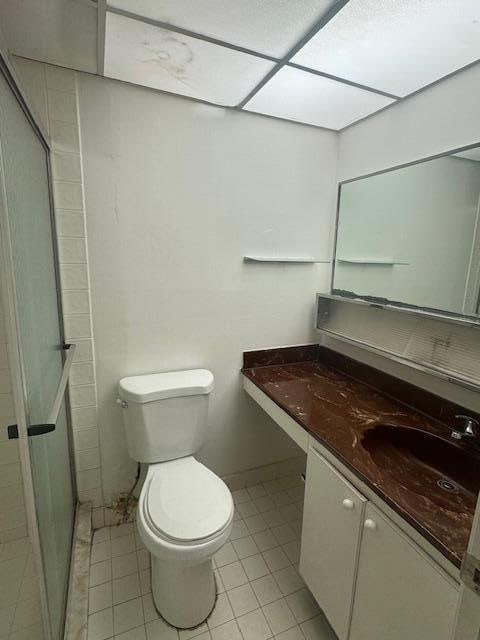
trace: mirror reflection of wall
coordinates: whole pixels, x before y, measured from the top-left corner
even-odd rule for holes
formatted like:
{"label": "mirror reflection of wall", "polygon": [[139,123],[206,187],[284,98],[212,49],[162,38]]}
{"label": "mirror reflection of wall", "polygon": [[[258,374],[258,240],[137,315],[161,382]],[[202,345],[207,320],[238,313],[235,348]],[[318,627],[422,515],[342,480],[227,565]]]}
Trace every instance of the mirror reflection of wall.
{"label": "mirror reflection of wall", "polygon": [[480,147],[345,183],[341,185],[333,293],[348,292],[361,297],[376,297],[399,303],[470,315],[479,313],[480,265],[480,226],[479,222],[480,170]]}

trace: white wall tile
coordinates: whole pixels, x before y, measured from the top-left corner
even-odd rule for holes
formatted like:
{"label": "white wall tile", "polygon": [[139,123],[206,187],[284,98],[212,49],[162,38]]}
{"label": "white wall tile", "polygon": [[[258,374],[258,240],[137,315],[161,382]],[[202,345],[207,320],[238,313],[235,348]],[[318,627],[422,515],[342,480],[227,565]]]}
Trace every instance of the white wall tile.
{"label": "white wall tile", "polygon": [[65,329],[65,333],[67,340],[73,341],[77,338],[86,338],[91,336],[91,319],[89,314],[73,314],[69,315],[65,315],[64,321]]}
{"label": "white wall tile", "polygon": [[93,469],[98,469],[100,466],[100,456],[98,446],[97,448],[80,451],[76,451],[75,454],[77,469],[78,472]]}
{"label": "white wall tile", "polygon": [[[66,290],[62,292],[63,313],[67,315],[72,314],[90,314],[90,309],[88,291],[86,290]],[[1,382],[0,384],[0,390],[1,388]]]}
{"label": "white wall tile", "polygon": [[78,385],[91,384],[95,382],[94,375],[94,370],[93,363],[73,363],[71,369],[70,380],[70,384],[73,386]]}
{"label": "white wall tile", "polygon": [[11,393],[0,393],[0,417],[5,417],[10,416],[15,414],[15,408],[13,402],[13,397]]}
{"label": "white wall tile", "polygon": [[50,132],[52,145],[54,150],[62,152],[72,152],[79,153],[79,141],[77,125],[71,123],[55,120],[50,120]]}
{"label": "white wall tile", "polygon": [[19,484],[22,482],[21,470],[19,461],[18,460],[11,463],[6,463],[0,464],[0,487],[4,487]]}
{"label": "white wall tile", "polygon": [[7,530],[26,526],[26,514],[24,505],[22,500],[17,506],[7,509],[0,511],[0,530],[4,531]]}
{"label": "white wall tile", "polygon": [[72,210],[83,210],[83,198],[82,187],[80,183],[74,182],[59,181],[54,179],[53,185],[55,206],[61,209]]}
{"label": "white wall tile", "polygon": [[77,475],[77,479],[79,492],[84,492],[90,490],[95,490],[102,485],[101,484],[100,469],[91,469],[83,471],[78,471]]}
{"label": "white wall tile", "polygon": [[91,449],[98,448],[98,431],[97,427],[93,427],[87,429],[73,430],[74,441],[75,443],[75,451],[78,452]]}
{"label": "white wall tile", "polygon": [[[91,502],[94,508],[99,508],[103,506],[103,496],[102,491],[99,485],[91,489],[79,490],[78,496],[80,502]],[[92,526],[96,527],[95,526],[92,520]],[[104,526],[102,524],[98,526]]]}
{"label": "white wall tile", "polygon": [[0,368],[3,369],[8,369],[9,365],[7,349],[7,347],[5,343],[0,343]]}
{"label": "white wall tile", "polygon": [[18,462],[19,458],[18,447],[18,443],[14,440],[0,441],[0,465],[9,465]]}
{"label": "white wall tile", "polygon": [[0,487],[0,504],[2,504],[2,510],[6,510],[11,509],[19,505],[23,505],[24,501],[23,487],[20,483],[16,485],[8,487]]}
{"label": "white wall tile", "polygon": [[88,362],[93,361],[93,345],[91,339],[76,339],[75,341],[77,348],[74,357],[74,362]]}
{"label": "white wall tile", "polygon": [[26,525],[22,526],[0,532],[0,543],[5,543],[27,537],[29,535],[28,530]]}
{"label": "white wall tile", "polygon": [[60,237],[58,241],[59,257],[60,263],[86,263],[87,259],[85,238],[75,237],[72,238],[68,237]]}
{"label": "white wall tile", "polygon": [[77,429],[88,428],[96,425],[97,421],[97,411],[96,406],[86,406],[72,409],[72,422],[74,430]]}
{"label": "white wall tile", "polygon": [[[5,319],[1,314],[0,317],[0,341],[6,343],[6,334],[5,323]],[[3,311],[0,307],[0,312],[3,313]]]}
{"label": "white wall tile", "polygon": [[49,119],[52,120],[62,121],[76,124],[77,120],[75,96],[74,94],[56,90],[48,89],[47,92],[47,104]]}
{"label": "white wall tile", "polygon": [[95,387],[92,383],[92,385],[86,385],[76,386],[70,387],[70,391],[71,405],[73,408],[84,407],[95,405],[96,399]]}
{"label": "white wall tile", "polygon": [[0,369],[0,393],[10,393],[12,388],[11,385],[11,373],[9,369]]}
{"label": "white wall tile", "polygon": [[67,210],[63,210],[57,209],[56,214],[56,221],[57,235],[60,237],[64,236],[69,237],[85,237],[84,213]]}
{"label": "white wall tile", "polygon": [[75,93],[75,79],[73,70],[51,65],[41,65],[45,68],[46,82],[46,86],[50,89],[54,89],[67,92]]}
{"label": "white wall tile", "polygon": [[81,182],[81,170],[80,157],[78,154],[70,153],[53,152],[51,156],[53,174],[56,180],[63,180],[77,182]]}
{"label": "white wall tile", "polygon": [[[63,289],[88,289],[88,275],[87,266],[83,264],[64,264],[60,266],[60,272],[61,284]],[[0,351],[0,367],[2,360],[2,356]]]}

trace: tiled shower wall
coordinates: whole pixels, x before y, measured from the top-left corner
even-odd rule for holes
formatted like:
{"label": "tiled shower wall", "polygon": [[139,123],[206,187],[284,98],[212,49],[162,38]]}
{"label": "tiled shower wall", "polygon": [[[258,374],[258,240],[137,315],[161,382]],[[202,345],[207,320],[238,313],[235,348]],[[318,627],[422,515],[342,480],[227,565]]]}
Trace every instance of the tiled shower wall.
{"label": "tiled shower wall", "polygon": [[103,498],[101,478],[101,467],[97,420],[94,355],[91,320],[88,260],[80,141],[75,72],[65,69],[21,58],[14,58],[15,68],[32,107],[49,135],[52,148],[52,173],[54,196],[54,206],[58,240],[61,288],[66,340],[77,344],[77,350],[71,372],[70,392],[79,500],[92,502],[94,509],[94,526],[103,526]]}

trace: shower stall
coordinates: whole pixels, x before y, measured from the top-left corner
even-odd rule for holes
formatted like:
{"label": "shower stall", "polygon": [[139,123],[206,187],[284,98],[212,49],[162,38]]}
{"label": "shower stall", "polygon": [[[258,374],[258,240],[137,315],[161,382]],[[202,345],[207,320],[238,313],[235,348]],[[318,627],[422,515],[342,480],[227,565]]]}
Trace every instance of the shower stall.
{"label": "shower stall", "polygon": [[66,387],[75,347],[64,343],[51,188],[48,141],[31,113],[15,79],[7,59],[0,57],[0,280],[3,315],[0,324],[0,497],[2,501],[2,513],[0,517],[0,639],[59,640],[63,635],[75,514],[76,492],[68,401]]}

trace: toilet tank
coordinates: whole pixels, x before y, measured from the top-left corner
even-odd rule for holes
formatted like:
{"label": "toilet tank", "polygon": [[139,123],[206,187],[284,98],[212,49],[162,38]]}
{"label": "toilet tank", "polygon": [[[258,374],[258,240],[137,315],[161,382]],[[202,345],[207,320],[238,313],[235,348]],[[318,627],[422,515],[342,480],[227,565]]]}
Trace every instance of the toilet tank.
{"label": "toilet tank", "polygon": [[119,394],[123,409],[123,417],[129,456],[138,462],[155,463],[192,455],[199,449],[205,438],[207,426],[207,413],[209,396],[214,386],[213,373],[204,369],[158,373],[122,378],[119,383]]}

